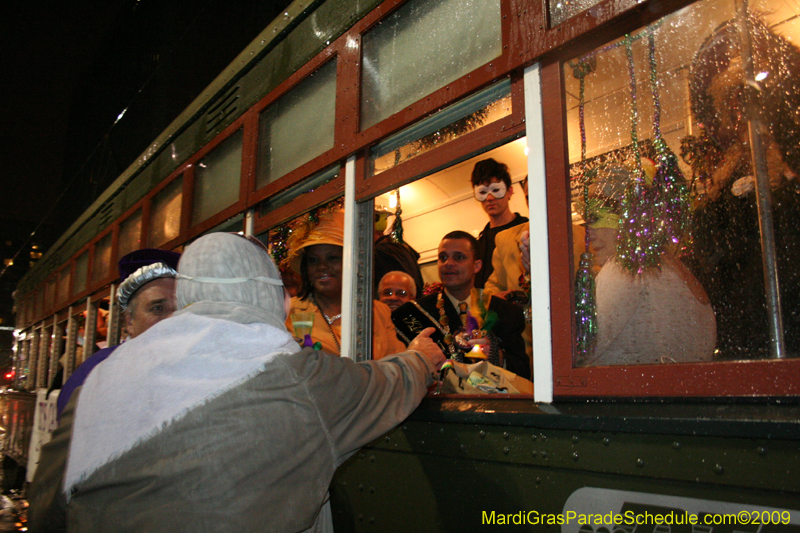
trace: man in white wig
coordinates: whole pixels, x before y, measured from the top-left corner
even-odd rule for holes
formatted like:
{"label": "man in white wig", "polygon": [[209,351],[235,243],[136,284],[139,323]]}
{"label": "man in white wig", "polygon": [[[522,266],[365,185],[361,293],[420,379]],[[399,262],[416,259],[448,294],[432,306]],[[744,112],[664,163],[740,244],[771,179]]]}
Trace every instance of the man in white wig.
{"label": "man in white wig", "polygon": [[414,340],[406,352],[377,361],[359,363],[306,348],[301,350],[284,326],[286,297],[277,270],[263,245],[238,235],[217,233],[202,237],[187,248],[180,261],[177,289],[179,312],[119,348],[91,373],[63,414],[62,423],[44,450],[31,492],[30,531],[111,532],[230,532],[259,531],[292,532],[333,530],[327,492],[335,469],[361,446],[380,436],[406,418],[418,405],[445,357],[426,333]]}

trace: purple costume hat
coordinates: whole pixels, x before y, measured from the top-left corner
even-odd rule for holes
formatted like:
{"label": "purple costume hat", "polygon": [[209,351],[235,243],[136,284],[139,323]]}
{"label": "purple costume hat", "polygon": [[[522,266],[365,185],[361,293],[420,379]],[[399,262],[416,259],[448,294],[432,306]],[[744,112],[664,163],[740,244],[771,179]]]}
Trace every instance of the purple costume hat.
{"label": "purple costume hat", "polygon": [[122,310],[126,309],[131,298],[136,291],[148,282],[161,278],[175,278],[177,274],[177,269],[180,253],[155,249],[142,249],[127,254],[120,259],[118,265],[121,282],[117,292],[117,299]]}

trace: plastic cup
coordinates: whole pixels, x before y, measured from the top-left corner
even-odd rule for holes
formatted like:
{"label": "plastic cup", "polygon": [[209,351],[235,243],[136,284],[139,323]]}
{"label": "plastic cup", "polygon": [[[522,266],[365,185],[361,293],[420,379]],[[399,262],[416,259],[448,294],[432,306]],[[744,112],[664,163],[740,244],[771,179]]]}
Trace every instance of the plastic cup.
{"label": "plastic cup", "polygon": [[294,337],[301,339],[306,335],[310,335],[313,327],[314,319],[314,312],[303,312],[299,313],[291,313],[291,320],[294,331]]}

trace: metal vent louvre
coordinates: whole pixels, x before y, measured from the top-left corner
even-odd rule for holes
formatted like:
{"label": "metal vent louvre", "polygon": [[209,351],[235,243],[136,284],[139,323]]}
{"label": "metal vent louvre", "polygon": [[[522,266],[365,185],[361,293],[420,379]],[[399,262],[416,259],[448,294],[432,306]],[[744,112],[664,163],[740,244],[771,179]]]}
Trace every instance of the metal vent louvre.
{"label": "metal vent louvre", "polygon": [[114,221],[116,216],[115,201],[116,196],[103,203],[96,215],[97,231],[101,231]]}
{"label": "metal vent louvre", "polygon": [[222,129],[238,116],[236,113],[238,108],[237,102],[239,98],[239,93],[240,85],[236,85],[225,92],[214,102],[210,106],[205,115],[205,135],[208,136]]}

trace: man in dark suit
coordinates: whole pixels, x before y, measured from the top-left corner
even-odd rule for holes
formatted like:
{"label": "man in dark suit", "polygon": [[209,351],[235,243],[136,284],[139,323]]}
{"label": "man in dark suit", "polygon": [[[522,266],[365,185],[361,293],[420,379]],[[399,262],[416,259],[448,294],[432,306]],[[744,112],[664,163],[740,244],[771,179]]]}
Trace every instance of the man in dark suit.
{"label": "man in dark suit", "polygon": [[[473,236],[463,231],[455,231],[445,235],[438,248],[438,270],[443,291],[420,298],[415,302],[408,302],[393,312],[393,319],[400,333],[416,334],[416,329],[433,326],[439,331],[439,343],[450,358],[462,359],[465,350],[459,349],[458,332],[469,328],[468,317],[479,313],[478,297],[474,285],[475,276],[481,269],[481,260],[476,258],[477,242]],[[492,297],[487,308],[489,313],[484,313],[482,327],[488,331],[493,347],[499,349],[500,363],[508,370],[527,379],[531,379],[531,368],[522,337],[525,321],[520,308],[500,298]]]}

